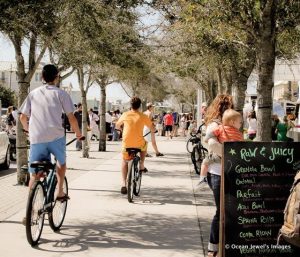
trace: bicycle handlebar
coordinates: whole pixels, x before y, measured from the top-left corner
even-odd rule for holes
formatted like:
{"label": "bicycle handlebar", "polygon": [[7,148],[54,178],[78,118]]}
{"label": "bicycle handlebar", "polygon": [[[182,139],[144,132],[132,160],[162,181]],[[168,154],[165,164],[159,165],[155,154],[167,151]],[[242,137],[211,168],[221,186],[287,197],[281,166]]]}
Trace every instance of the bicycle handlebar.
{"label": "bicycle handlebar", "polygon": [[[142,136],[145,137],[152,132],[151,131],[151,130],[144,135]],[[118,129],[114,129],[117,131],[122,132],[122,130]],[[154,133],[157,133],[157,130],[155,130]]]}
{"label": "bicycle handlebar", "polygon": [[192,137],[196,137],[198,133],[199,134],[202,134],[202,128],[205,124],[206,123],[202,123],[197,130],[197,131],[193,133],[192,131],[190,134]]}
{"label": "bicycle handlebar", "polygon": [[[66,146],[70,145],[72,143],[79,138],[74,138],[66,144]],[[78,139],[81,141],[85,140],[85,136],[83,136]]]}
{"label": "bicycle handlebar", "polygon": [[[65,145],[67,146],[74,142],[74,141],[78,139],[78,138],[75,138],[73,139],[69,142]],[[80,142],[81,141],[85,140],[85,136],[83,136],[79,138]],[[27,130],[23,129],[22,130],[22,131],[28,134],[29,132]]]}

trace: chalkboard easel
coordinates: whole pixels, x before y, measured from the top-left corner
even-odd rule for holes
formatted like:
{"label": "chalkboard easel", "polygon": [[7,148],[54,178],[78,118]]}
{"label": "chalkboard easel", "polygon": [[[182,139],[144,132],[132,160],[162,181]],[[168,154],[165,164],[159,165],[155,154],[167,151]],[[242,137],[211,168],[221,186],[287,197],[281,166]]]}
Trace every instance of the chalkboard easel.
{"label": "chalkboard easel", "polygon": [[291,257],[300,256],[300,248],[295,247],[285,242],[277,245],[277,238],[278,232],[283,223],[283,212],[295,174],[300,170],[300,143],[276,142],[226,142],[224,145],[222,163],[223,174],[221,182],[221,206],[220,229],[220,247],[219,256],[224,257]]}

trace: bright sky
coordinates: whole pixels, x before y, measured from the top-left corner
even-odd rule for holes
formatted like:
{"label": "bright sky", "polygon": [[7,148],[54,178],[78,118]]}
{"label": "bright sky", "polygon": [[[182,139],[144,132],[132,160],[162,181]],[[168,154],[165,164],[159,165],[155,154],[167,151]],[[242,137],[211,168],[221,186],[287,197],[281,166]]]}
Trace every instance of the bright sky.
{"label": "bright sky", "polygon": [[[13,46],[9,40],[2,35],[0,33],[0,61],[15,61],[15,54]],[[107,100],[110,101],[114,102],[119,99],[120,99],[124,102],[128,101],[130,99],[129,98],[119,84],[112,84],[107,87]],[[96,97],[99,101],[100,95],[100,91],[99,87],[95,85],[91,87],[88,93],[88,99],[93,99]],[[78,89],[79,91],[79,88],[76,75],[72,75],[64,81],[64,84],[72,83],[74,90]],[[45,56],[44,61],[47,62],[48,60],[47,56]],[[24,47],[24,50],[26,50],[26,47]]]}

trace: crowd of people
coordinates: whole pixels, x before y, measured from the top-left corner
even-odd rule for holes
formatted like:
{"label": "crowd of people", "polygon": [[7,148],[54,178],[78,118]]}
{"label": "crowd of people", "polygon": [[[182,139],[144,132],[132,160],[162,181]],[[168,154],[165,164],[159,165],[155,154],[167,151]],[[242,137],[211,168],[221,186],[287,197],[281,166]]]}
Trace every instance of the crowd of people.
{"label": "crowd of people", "polygon": [[[293,139],[287,136],[288,132],[291,128],[294,128],[297,123],[296,116],[296,115],[292,113],[285,116],[279,118],[278,115],[274,114],[272,116],[272,123],[271,127],[272,135],[272,141],[285,141],[289,142],[293,141]],[[246,117],[246,122],[244,122],[244,129],[246,133],[245,139],[250,140],[255,140],[257,131],[257,121],[256,114],[255,110],[253,110],[247,113],[246,112],[247,119]]]}

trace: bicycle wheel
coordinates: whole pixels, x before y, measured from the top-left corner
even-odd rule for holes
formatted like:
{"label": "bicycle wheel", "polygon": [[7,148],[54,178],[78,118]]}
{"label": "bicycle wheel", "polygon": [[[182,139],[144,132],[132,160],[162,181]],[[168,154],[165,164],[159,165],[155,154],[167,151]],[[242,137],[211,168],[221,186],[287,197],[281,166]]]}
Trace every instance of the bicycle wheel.
{"label": "bicycle wheel", "polygon": [[135,176],[133,177],[135,177],[134,190],[133,192],[135,196],[138,196],[140,192],[141,184],[142,176],[142,172],[140,172],[138,165],[134,165],[134,172]]}
{"label": "bicycle wheel", "polygon": [[197,145],[197,146],[194,147],[192,155],[193,155],[193,165],[194,163],[195,172],[198,174],[200,174],[201,169],[201,165],[205,157],[207,156],[208,152],[206,148]]}
{"label": "bicycle wheel", "polygon": [[[53,231],[58,231],[62,225],[66,214],[67,206],[67,202],[69,201],[62,201],[64,202],[59,201],[55,201],[53,204],[52,211],[50,211],[48,215],[49,219],[49,224]],[[63,190],[64,194],[68,195],[68,184],[67,179],[65,176],[63,186]],[[57,184],[57,180],[55,180],[54,184],[56,189]]]}
{"label": "bicycle wheel", "polygon": [[134,160],[130,162],[128,173],[127,180],[127,190],[128,202],[132,202],[133,200],[134,189],[135,185],[134,176]]}
{"label": "bicycle wheel", "polygon": [[188,153],[192,153],[194,145],[192,141],[193,141],[194,137],[190,137],[187,142],[186,145],[186,149]]}
{"label": "bicycle wheel", "polygon": [[40,238],[43,229],[44,221],[44,204],[45,194],[43,186],[41,182],[37,180],[30,191],[28,198],[26,212],[26,236],[28,241],[31,246],[36,246]]}

